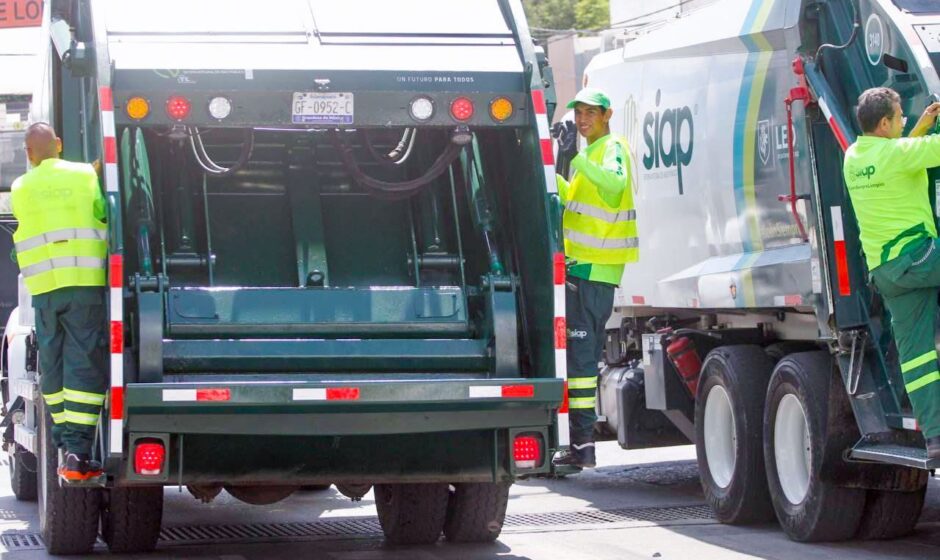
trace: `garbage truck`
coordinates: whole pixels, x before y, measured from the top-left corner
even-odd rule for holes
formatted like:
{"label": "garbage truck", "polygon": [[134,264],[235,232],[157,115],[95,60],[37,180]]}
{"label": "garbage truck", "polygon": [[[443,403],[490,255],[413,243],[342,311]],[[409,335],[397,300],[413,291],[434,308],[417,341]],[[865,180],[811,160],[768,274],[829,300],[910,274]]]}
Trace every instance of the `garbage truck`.
{"label": "garbage truck", "polygon": [[373,488],[386,540],[398,544],[483,541],[499,536],[513,479],[549,472],[552,452],[568,444],[564,390],[564,261],[555,239],[554,170],[547,116],[555,101],[544,56],[532,43],[519,0],[408,0],[399,2],[280,0],[259,3],[99,0],[46,0],[43,15],[43,80],[33,97],[32,120],[52,123],[63,140],[65,160],[99,162],[108,209],[109,392],[94,441],[105,474],[86,483],[62,485],[56,477],[57,453],[36,381],[41,377],[28,295],[21,287],[18,311],[7,325],[4,350],[4,442],[12,457],[12,482],[17,498],[38,500],[41,535],[49,552],[87,554],[99,535],[113,553],[154,549],[160,530],[164,486],[184,487],[208,503],[223,490],[249,504],[272,504],[301,487],[332,485],[356,500]]}
{"label": "garbage truck", "polygon": [[[904,386],[888,314],[865,269],[854,213],[842,177],[843,153],[860,132],[853,113],[860,92],[883,85],[898,90],[910,126],[940,93],[940,3],[915,0],[732,0],[717,2],[594,58],[585,71],[586,85],[607,90],[613,103],[612,130],[627,137],[631,150],[640,247],[640,261],[627,266],[617,292],[599,384],[597,437],[618,442],[625,449],[694,442],[704,496],[722,523],[739,524],[777,520],[788,536],[802,542],[893,538],[911,532],[922,509],[929,474],[940,462],[929,459]],[[935,204],[940,172],[930,169],[930,200]]]}

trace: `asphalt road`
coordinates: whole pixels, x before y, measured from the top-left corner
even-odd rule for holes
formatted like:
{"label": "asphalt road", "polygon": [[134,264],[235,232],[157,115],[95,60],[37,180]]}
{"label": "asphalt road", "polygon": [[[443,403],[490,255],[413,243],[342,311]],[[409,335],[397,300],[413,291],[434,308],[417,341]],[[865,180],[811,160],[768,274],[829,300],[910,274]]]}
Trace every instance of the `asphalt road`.
{"label": "asphalt road", "polygon": [[[504,532],[496,543],[487,545],[454,545],[442,541],[433,546],[396,548],[385,545],[379,532],[371,493],[355,504],[334,490],[298,492],[286,500],[267,507],[245,505],[224,493],[208,506],[173,487],[165,491],[164,532],[156,553],[122,558],[248,560],[317,558],[343,560],[536,559],[665,559],[711,560],[716,559],[835,559],[870,560],[940,558],[940,480],[931,479],[926,506],[916,533],[904,539],[886,542],[861,542],[809,545],[791,542],[774,524],[750,527],[732,527],[716,523],[703,503],[692,446],[653,450],[624,452],[611,443],[600,445],[598,469],[560,480],[529,480],[513,485]],[[15,501],[5,476],[0,487],[0,556],[14,560],[49,558],[35,537],[39,530],[35,504]],[[95,557],[108,556],[104,545],[97,546]]]}

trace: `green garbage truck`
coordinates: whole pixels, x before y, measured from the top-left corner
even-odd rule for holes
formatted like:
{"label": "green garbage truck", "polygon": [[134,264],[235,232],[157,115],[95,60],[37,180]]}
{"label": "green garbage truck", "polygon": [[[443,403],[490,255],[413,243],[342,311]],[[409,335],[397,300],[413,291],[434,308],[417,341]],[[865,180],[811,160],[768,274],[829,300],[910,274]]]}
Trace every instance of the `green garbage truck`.
{"label": "green garbage truck", "polygon": [[4,443],[11,453],[14,490],[21,499],[38,498],[42,537],[50,553],[86,553],[99,535],[115,553],[150,550],[159,537],[164,486],[183,486],[207,502],[222,490],[250,504],[272,504],[304,486],[333,484],[353,499],[374,488],[381,525],[389,542],[488,541],[499,536],[512,480],[549,471],[551,454],[568,443],[564,389],[564,262],[557,244],[552,150],[546,115],[555,102],[543,55],[532,44],[519,0],[412,0],[399,2],[276,0],[261,3],[95,0],[47,0],[43,14],[43,81],[33,96],[32,120],[52,122],[64,141],[64,159],[99,163],[108,205],[110,390],[97,432],[95,454],[105,467],[104,476],[78,487],[59,484],[48,413],[43,410],[29,301],[24,291],[4,338]]}

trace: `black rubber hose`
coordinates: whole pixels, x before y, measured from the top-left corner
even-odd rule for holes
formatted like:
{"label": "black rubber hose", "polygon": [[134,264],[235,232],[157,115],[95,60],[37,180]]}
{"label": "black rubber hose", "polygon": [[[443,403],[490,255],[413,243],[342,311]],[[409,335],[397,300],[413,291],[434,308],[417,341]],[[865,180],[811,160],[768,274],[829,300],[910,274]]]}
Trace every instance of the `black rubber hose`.
{"label": "black rubber hose", "polygon": [[330,136],[332,141],[349,173],[354,180],[365,188],[378,194],[387,195],[395,195],[405,198],[416,194],[419,190],[432,182],[445,171],[456,160],[464,146],[449,142],[447,146],[425,173],[414,179],[398,182],[385,181],[368,176],[361,169],[353,157],[352,150],[343,140],[338,132],[332,131]]}

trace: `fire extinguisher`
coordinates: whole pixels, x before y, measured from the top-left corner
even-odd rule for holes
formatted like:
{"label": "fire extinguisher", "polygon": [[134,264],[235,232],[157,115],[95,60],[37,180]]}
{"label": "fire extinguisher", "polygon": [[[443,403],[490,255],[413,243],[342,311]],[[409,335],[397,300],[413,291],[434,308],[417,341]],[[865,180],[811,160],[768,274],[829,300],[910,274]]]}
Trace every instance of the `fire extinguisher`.
{"label": "fire extinguisher", "polygon": [[667,347],[666,351],[670,360],[682,378],[693,399],[696,394],[702,363],[694,343],[692,339],[688,337],[680,337],[673,340]]}

